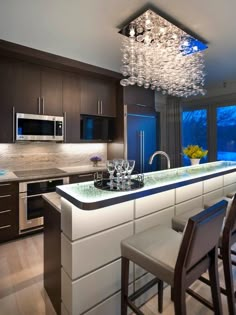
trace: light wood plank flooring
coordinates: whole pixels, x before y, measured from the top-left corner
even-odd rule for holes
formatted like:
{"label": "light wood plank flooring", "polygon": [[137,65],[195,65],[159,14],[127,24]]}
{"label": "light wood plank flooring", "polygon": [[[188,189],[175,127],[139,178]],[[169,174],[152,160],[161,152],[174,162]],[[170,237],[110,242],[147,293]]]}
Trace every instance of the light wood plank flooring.
{"label": "light wood plank flooring", "polygon": [[[22,239],[0,245],[0,315],[56,315],[48,297],[43,287],[43,234],[37,234],[37,235],[26,237]],[[187,315],[209,315],[213,313],[188,295],[187,298]],[[174,315],[173,304],[170,300],[170,291],[168,287],[164,292],[164,310],[163,315]],[[157,299],[155,296],[145,305],[142,308],[146,315],[157,315]],[[197,291],[210,299],[210,291],[208,287],[197,282],[193,285]],[[224,315],[228,314],[226,298],[222,296]],[[222,277],[222,267],[220,267],[221,279]],[[112,314],[103,314],[106,315],[114,315]],[[236,280],[236,272],[235,277]]]}

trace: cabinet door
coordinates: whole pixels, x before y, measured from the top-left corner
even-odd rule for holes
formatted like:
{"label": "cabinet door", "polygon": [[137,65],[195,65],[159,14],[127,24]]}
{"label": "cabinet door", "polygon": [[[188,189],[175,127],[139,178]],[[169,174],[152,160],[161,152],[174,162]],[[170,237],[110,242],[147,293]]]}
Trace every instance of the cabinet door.
{"label": "cabinet door", "polygon": [[61,116],[63,115],[62,106],[62,72],[58,70],[49,68],[42,68],[41,71],[41,114],[50,115]]}
{"label": "cabinet door", "polygon": [[101,81],[101,85],[99,90],[100,92],[99,96],[100,100],[100,114],[103,116],[109,116],[113,117],[116,116],[116,87],[114,83],[113,82]]}
{"label": "cabinet door", "polygon": [[63,111],[65,114],[65,142],[72,143],[76,143],[80,142],[80,85],[79,76],[75,74],[67,73],[65,72],[63,75]]}
{"label": "cabinet door", "polygon": [[101,85],[100,81],[96,79],[83,77],[82,79],[81,77],[81,114],[95,115],[99,115],[100,113],[100,106],[99,97]]}
{"label": "cabinet door", "polygon": [[14,87],[14,65],[12,61],[2,57],[0,59],[0,96],[1,100],[0,123],[0,143],[9,143],[13,141],[13,111],[14,101],[13,97],[14,95],[13,91]]}
{"label": "cabinet door", "polygon": [[155,93],[154,91],[150,89],[146,89],[142,87],[139,87],[135,85],[136,86],[129,86],[124,88],[124,102],[129,105],[136,105],[136,104],[140,105],[144,107],[150,107],[154,108],[155,106]]}
{"label": "cabinet door", "polygon": [[29,63],[21,62],[17,62],[15,65],[15,82],[14,97],[14,101],[16,112],[32,114],[40,114],[40,68],[38,65],[34,65]]}

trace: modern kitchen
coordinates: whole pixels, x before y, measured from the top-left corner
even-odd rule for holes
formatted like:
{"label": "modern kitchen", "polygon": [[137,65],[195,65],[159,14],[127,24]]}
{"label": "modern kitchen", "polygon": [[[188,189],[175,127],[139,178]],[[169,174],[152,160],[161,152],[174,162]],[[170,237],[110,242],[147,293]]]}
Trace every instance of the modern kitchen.
{"label": "modern kitchen", "polygon": [[236,278],[235,268],[236,216],[236,79],[236,64],[232,62],[236,51],[236,45],[232,42],[235,26],[233,15],[236,4],[231,0],[226,4],[182,1],[178,4],[171,0],[165,2],[136,0],[131,3],[120,1],[86,3],[82,1],[32,1],[1,0],[0,5],[0,282],[0,315],[116,315],[141,314],[146,315],[225,314],[236,315],[234,282]]}

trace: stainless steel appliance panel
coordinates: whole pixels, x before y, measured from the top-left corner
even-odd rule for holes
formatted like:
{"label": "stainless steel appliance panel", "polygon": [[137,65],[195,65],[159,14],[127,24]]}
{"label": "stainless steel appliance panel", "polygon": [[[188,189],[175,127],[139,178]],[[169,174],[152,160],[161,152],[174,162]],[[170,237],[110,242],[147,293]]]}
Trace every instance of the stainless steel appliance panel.
{"label": "stainless steel appliance panel", "polygon": [[16,113],[16,141],[22,141],[26,140],[31,141],[64,141],[64,117],[57,116],[37,115],[32,114]]}

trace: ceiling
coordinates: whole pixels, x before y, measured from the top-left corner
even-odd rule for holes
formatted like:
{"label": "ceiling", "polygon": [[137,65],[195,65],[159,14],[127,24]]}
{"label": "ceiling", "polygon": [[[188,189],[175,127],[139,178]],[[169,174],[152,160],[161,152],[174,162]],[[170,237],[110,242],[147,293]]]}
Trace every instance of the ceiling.
{"label": "ceiling", "polygon": [[[118,34],[119,27],[138,11],[148,3],[142,0],[86,0],[12,0],[0,0],[0,38],[30,47],[49,52],[119,72],[121,55],[120,46],[122,35]],[[209,47],[206,52],[206,61],[207,81],[208,85],[223,81],[236,80],[236,43],[235,39],[236,25],[235,13],[236,9],[236,0],[197,0],[157,0],[148,2],[177,21],[208,42]]]}

